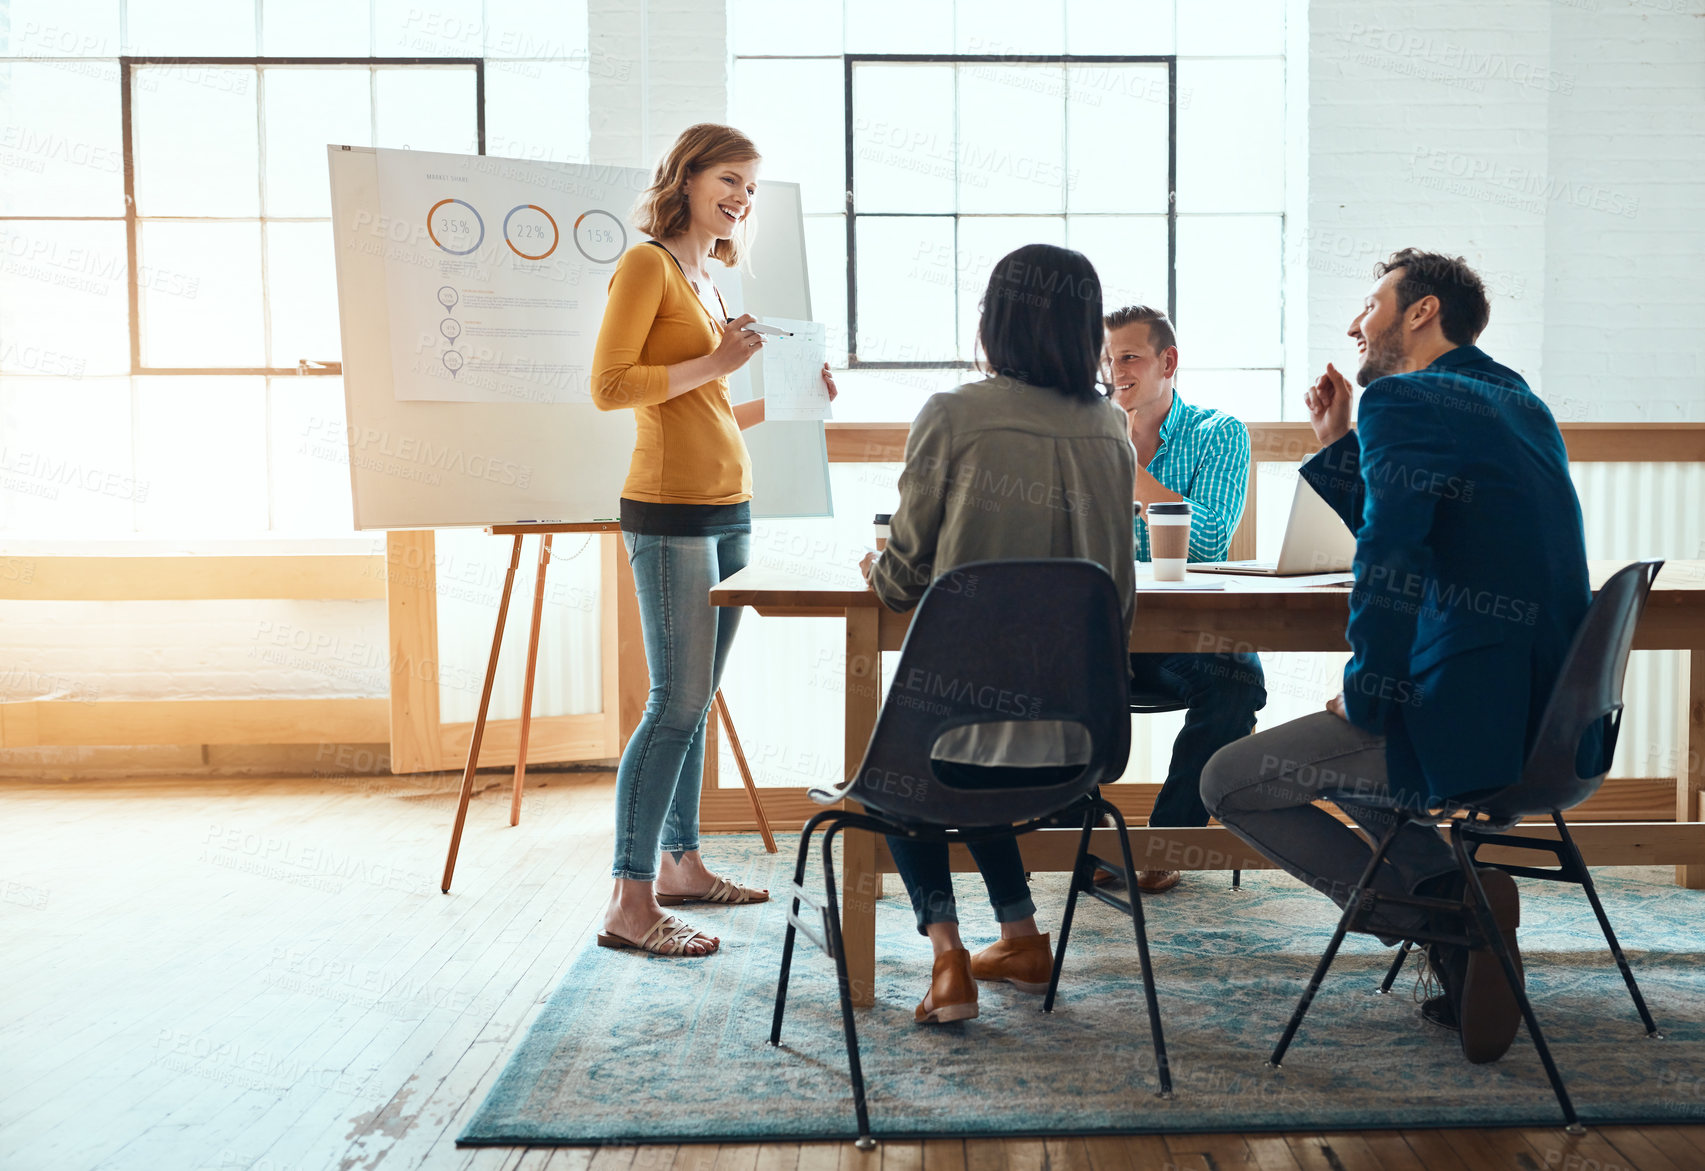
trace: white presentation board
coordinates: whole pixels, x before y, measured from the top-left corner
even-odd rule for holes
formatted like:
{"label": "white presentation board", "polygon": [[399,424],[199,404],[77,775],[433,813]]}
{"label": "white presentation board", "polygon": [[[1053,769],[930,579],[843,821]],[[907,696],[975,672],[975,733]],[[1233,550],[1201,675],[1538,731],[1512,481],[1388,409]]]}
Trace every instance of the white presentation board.
{"label": "white presentation board", "polygon": [[[328,146],[348,443],[357,530],[475,526],[524,520],[581,521],[615,518],[635,439],[632,411],[599,412],[584,393],[596,328],[611,267],[598,248],[609,241],[648,178],[638,169]],[[765,181],[749,271],[714,270],[732,310],[766,316],[811,319],[798,185]],[[821,422],[767,422],[744,433],[754,462],[754,516],[802,517],[830,515],[826,446]],[[402,208],[386,207],[382,194],[380,155],[406,174],[471,177],[428,200],[406,198]],[[761,392],[762,371],[750,367],[730,380],[736,402]],[[515,283],[525,274],[544,277],[549,296],[532,296]],[[449,235],[431,231],[433,208],[445,213]],[[645,239],[622,224],[629,247]],[[446,278],[445,264],[468,269]],[[461,323],[477,319],[476,336]]]}

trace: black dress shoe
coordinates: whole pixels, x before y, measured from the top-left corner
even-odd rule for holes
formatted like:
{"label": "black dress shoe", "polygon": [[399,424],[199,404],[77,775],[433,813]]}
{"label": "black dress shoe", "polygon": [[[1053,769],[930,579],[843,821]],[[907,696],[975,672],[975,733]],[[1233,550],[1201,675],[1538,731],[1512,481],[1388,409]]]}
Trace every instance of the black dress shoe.
{"label": "black dress shoe", "polygon": [[1433,1025],[1454,1032],[1460,1032],[1460,1027],[1455,1010],[1448,996],[1442,994],[1430,998],[1422,1002],[1420,1012],[1422,1019]]}

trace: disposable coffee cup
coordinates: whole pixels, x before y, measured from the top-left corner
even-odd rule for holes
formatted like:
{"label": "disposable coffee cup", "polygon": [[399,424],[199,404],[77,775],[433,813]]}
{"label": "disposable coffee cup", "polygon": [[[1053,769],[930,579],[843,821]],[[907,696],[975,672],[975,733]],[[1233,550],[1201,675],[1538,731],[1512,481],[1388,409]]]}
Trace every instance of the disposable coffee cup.
{"label": "disposable coffee cup", "polygon": [[1191,508],[1187,501],[1173,502],[1157,502],[1146,506],[1145,515],[1149,529],[1151,559],[1154,579],[1158,581],[1183,581],[1188,553]]}
{"label": "disposable coffee cup", "polygon": [[879,553],[885,549],[890,530],[891,514],[875,514],[874,521],[874,534],[875,548]]}

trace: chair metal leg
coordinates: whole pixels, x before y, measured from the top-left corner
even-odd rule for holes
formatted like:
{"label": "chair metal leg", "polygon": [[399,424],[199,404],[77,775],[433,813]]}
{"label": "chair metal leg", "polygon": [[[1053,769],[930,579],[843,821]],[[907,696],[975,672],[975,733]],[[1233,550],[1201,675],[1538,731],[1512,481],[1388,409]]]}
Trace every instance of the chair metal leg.
{"label": "chair metal leg", "polygon": [[1521,976],[1516,970],[1512,958],[1494,919],[1480,879],[1465,847],[1459,826],[1453,825],[1450,837],[1471,898],[1472,911],[1500,964],[1506,980],[1520,1007],[1524,1021],[1541,1059],[1549,1081],[1564,1115],[1567,1131],[1575,1135],[1584,1132],[1525,991]]}
{"label": "chair metal leg", "polygon": [[1581,877],[1581,884],[1602,930],[1612,955],[1621,973],[1649,1037],[1660,1041],[1665,1038],[1650,1012],[1605,912],[1590,873],[1576,846],[1560,813],[1554,813],[1553,817],[1574,868]]}
{"label": "chair metal leg", "polygon": [[[794,920],[800,911],[800,899],[795,895],[791,901],[791,909],[785,934],[770,1039],[771,1046],[779,1046],[797,929]],[[801,834],[794,874],[795,889],[803,885],[808,862],[811,837],[815,827],[814,823],[808,823]]]}
{"label": "chair metal leg", "polygon": [[1327,949],[1321,958],[1267,1064],[1269,1068],[1279,1069],[1284,1055],[1322,982],[1347,932],[1348,926],[1360,905],[1361,899],[1399,831],[1405,823],[1400,817],[1381,840],[1356,886],[1350,895]]}
{"label": "chair metal leg", "polygon": [[1405,939],[1387,972],[1378,990],[1379,995],[1388,995],[1397,977],[1414,946],[1413,941]]}
{"label": "chair metal leg", "polygon": [[1062,974],[1067,945],[1080,889],[1094,880],[1088,861],[1088,853],[1097,810],[1092,806],[1086,813],[1072,875],[1067,903],[1061,921],[1050,980],[1041,1011],[1051,1013],[1054,1007],[1059,981]]}
{"label": "chair metal leg", "polygon": [[866,1100],[865,1085],[858,1046],[849,977],[841,928],[832,851],[834,837],[843,827],[837,822],[825,830],[822,840],[823,867],[825,876],[828,928],[836,968],[854,1104],[859,1136],[855,1144],[861,1150],[872,1150],[876,1143],[871,1135]]}
{"label": "chair metal leg", "polygon": [[1241,879],[1241,870],[1233,870],[1232,875],[1231,889],[1240,891],[1243,890]]}
{"label": "chair metal leg", "polygon": [[1117,809],[1098,796],[1095,802],[1114,817],[1120,841],[1124,866],[1130,878],[1128,897],[1135,932],[1146,1003],[1161,1089],[1156,1096],[1167,1100],[1172,1094],[1171,1074],[1165,1044],[1143,913],[1140,887],[1135,880],[1136,872],[1125,820]]}

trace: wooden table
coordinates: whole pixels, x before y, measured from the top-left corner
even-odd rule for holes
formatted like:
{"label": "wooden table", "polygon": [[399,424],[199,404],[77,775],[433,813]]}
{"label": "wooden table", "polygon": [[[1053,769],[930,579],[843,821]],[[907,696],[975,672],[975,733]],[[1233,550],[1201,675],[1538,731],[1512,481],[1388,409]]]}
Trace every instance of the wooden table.
{"label": "wooden table", "polygon": [[[1699,802],[1705,787],[1705,561],[1670,561],[1658,578],[1635,636],[1634,648],[1683,650],[1674,822],[1590,822],[1570,826],[1587,861],[1596,865],[1676,864],[1678,884],[1705,889],[1705,831]],[[1236,583],[1224,590],[1198,593],[1140,588],[1131,650],[1177,652],[1253,651],[1257,652],[1344,651],[1348,589],[1265,582],[1255,589]],[[845,765],[849,778],[858,767],[877,719],[881,701],[880,651],[899,650],[911,617],[885,609],[849,566],[845,575],[810,576],[755,564],[727,579],[709,593],[713,605],[750,607],[765,616],[841,617],[845,624]],[[895,872],[885,846],[871,834],[850,830],[843,834],[843,929],[856,1003],[871,1004],[874,998],[874,915],[881,874]],[[1133,830],[1131,843],[1140,868],[1227,870],[1272,868],[1222,827]],[[1033,871],[1070,870],[1077,830],[1043,830],[1020,838],[1027,867]],[[1105,794],[1128,813],[1147,814],[1128,794],[1115,784]],[[1597,561],[1591,565],[1594,589],[1623,563]],[[975,869],[963,847],[955,847],[954,870]],[[1096,848],[1103,855],[1118,852],[1111,830]],[[1533,825],[1517,832],[1554,837],[1548,825]]]}

